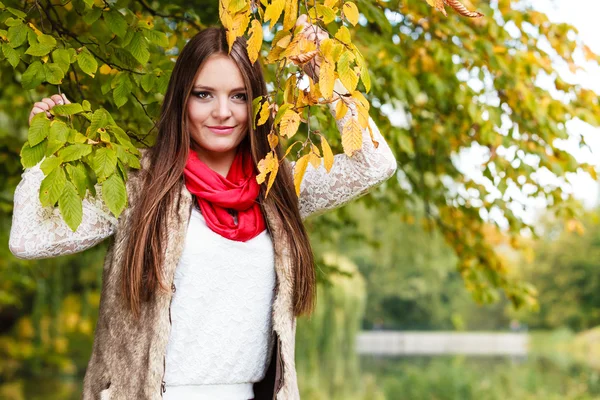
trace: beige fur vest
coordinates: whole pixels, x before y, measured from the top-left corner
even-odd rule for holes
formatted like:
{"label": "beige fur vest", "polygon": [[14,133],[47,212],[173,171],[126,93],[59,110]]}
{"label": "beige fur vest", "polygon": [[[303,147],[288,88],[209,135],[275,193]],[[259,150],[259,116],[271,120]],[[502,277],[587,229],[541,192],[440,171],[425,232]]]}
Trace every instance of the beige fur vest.
{"label": "beige fur vest", "polygon": [[[165,280],[171,284],[172,291],[166,294],[159,291],[151,302],[144,303],[140,319],[136,322],[125,307],[120,292],[122,261],[126,239],[130,233],[130,220],[137,197],[148,194],[141,189],[142,175],[147,166],[143,158],[141,171],[131,171],[128,182],[129,206],[120,217],[116,234],[112,237],[104,263],[102,292],[92,354],[84,380],[83,400],[158,400],[162,398],[166,348],[170,332],[170,304],[173,293],[176,289],[172,284],[176,267],[182,253],[192,206],[192,196],[181,180],[178,199],[169,210],[164,264]],[[266,377],[254,385],[255,398],[259,400],[274,399],[295,400],[299,398],[294,358],[296,321],[293,312],[293,278],[287,243],[283,241],[282,225],[275,216],[273,205],[268,200],[263,210],[275,248],[276,290],[272,314],[273,327],[276,337],[273,355]]]}

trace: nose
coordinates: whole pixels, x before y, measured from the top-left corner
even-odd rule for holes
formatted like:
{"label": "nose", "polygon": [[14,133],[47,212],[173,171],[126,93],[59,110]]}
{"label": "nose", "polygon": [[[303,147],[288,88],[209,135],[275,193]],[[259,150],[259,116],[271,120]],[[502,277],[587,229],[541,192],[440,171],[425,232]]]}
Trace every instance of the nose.
{"label": "nose", "polygon": [[213,117],[221,119],[225,119],[229,118],[232,114],[232,111],[230,107],[229,100],[228,98],[219,98],[215,103],[215,107],[213,110]]}

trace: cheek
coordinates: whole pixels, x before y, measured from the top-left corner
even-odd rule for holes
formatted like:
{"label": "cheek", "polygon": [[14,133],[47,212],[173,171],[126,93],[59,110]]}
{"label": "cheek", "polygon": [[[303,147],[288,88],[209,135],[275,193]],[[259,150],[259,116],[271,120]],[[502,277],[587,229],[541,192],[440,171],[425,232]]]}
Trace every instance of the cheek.
{"label": "cheek", "polygon": [[209,113],[209,111],[205,108],[207,107],[203,107],[199,104],[188,103],[187,111],[189,120],[196,123],[204,121],[207,117]]}
{"label": "cheek", "polygon": [[241,124],[247,125],[249,120],[248,115],[248,111],[246,106],[243,106],[236,110],[236,120]]}

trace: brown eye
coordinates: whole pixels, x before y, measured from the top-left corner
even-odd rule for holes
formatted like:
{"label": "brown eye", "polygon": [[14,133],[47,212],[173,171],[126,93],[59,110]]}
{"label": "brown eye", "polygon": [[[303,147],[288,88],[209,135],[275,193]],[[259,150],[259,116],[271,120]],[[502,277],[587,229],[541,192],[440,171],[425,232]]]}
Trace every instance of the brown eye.
{"label": "brown eye", "polygon": [[245,93],[239,93],[235,95],[234,94],[234,98],[238,100],[241,100],[246,101],[247,97]]}
{"label": "brown eye", "polygon": [[209,93],[207,92],[197,91],[199,92],[191,92],[193,93],[191,94],[200,99],[204,99],[208,97]]}

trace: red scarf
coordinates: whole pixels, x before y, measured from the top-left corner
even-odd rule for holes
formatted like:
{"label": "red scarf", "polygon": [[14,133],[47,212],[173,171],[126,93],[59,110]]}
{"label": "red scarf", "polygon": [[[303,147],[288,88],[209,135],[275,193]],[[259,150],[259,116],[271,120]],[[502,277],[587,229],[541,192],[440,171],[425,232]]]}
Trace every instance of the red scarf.
{"label": "red scarf", "polygon": [[[199,159],[194,151],[190,149],[188,158],[184,171],[185,183],[188,190],[197,197],[200,208],[208,227],[213,231],[228,239],[243,242],[250,240],[265,230],[265,224],[260,206],[257,200],[261,186],[256,182],[256,176],[252,159],[249,153],[245,151],[238,151],[226,178],[211,169]],[[232,209],[237,211],[238,224],[236,225],[232,216],[226,209]]]}

